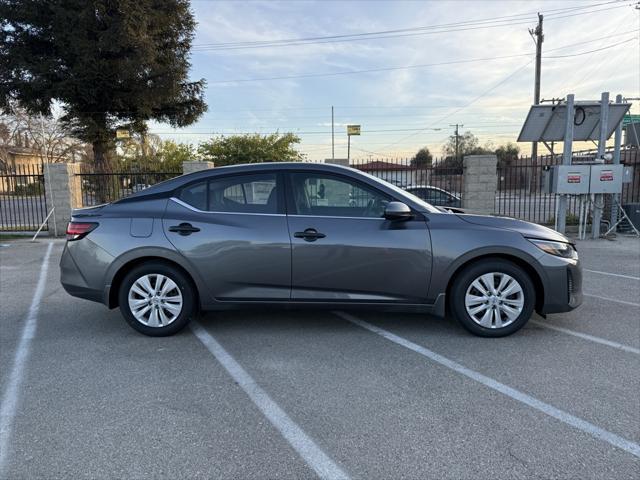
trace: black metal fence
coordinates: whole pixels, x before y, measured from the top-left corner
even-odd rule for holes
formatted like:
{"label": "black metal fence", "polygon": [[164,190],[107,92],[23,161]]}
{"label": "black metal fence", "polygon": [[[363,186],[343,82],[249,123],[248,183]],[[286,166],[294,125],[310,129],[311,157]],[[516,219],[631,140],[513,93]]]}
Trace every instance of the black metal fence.
{"label": "black metal fence", "polygon": [[[543,192],[543,176],[546,168],[562,163],[562,156],[542,155],[535,162],[528,156],[499,160],[497,171],[497,189],[495,197],[495,214],[507,216],[542,224],[554,225],[556,215],[556,195]],[[436,196],[424,199],[433,204],[447,206],[462,206],[463,196],[463,169],[461,163],[448,159],[435,159],[429,164],[421,164],[410,158],[370,159],[351,160],[350,166],[406,189],[414,190],[420,187],[428,187]],[[88,166],[84,166],[80,174],[83,206],[90,206],[116,200],[154,184],[181,175],[180,171],[123,171],[108,173],[95,172]],[[634,167],[633,181],[624,184],[621,204],[640,202],[640,151],[636,148],[622,149],[621,163]],[[579,215],[579,199],[569,196],[567,224],[577,224]],[[574,161],[593,159],[594,151],[574,152]],[[605,220],[611,212],[610,199],[606,197]],[[454,196],[455,205],[443,200]],[[41,213],[46,214],[43,193]],[[442,193],[443,202],[439,201],[438,192]]]}
{"label": "black metal fence", "polygon": [[[545,169],[562,163],[562,155],[546,155],[538,157],[535,162],[529,157],[524,156],[499,162],[497,171],[498,183],[495,204],[495,214],[507,216],[542,224],[554,225],[555,221],[557,204],[556,195],[545,193],[543,186],[543,177]],[[630,166],[634,166],[634,177],[632,182],[624,184],[620,203],[625,204],[640,201],[640,155],[637,148],[622,149],[621,156],[621,163]],[[579,219],[579,197],[569,195],[567,207],[567,225],[577,224]],[[574,152],[573,162],[593,160],[597,154],[593,150],[583,152]],[[604,210],[604,220],[609,218],[611,210],[608,206],[611,198],[606,198],[607,205]]]}
{"label": "black metal fence", "polygon": [[181,175],[182,171],[125,171],[105,173],[94,171],[91,166],[83,166],[79,174],[81,186],[82,205],[86,207],[114,201],[158,183],[175,177]]}
{"label": "black metal fence", "polygon": [[47,210],[43,170],[40,165],[18,165],[14,167],[0,168],[0,231],[36,231],[46,218]]}
{"label": "black metal fence", "polygon": [[445,196],[442,196],[442,203],[435,190],[440,189],[459,199],[462,197],[463,185],[462,167],[447,161],[434,159],[431,164],[423,165],[416,163],[414,159],[404,158],[398,159],[386,159],[352,160],[349,166],[375,176],[404,189],[422,187],[431,187],[430,199],[424,198],[432,203],[446,205],[444,200]]}

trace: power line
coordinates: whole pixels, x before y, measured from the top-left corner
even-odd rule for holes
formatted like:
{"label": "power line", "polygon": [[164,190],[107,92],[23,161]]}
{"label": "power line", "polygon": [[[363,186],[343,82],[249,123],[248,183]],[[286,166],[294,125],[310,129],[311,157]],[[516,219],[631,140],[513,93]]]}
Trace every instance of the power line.
{"label": "power line", "polygon": [[[298,135],[315,135],[319,134],[328,135],[332,134],[330,130],[314,131],[297,131],[286,128],[281,130],[261,131],[256,130],[252,131],[214,131],[204,128],[202,132],[188,131],[150,131],[151,134],[164,135],[268,135],[282,133],[292,133]],[[412,132],[419,132],[427,130],[434,130],[438,131],[442,130],[441,128],[427,127],[421,127],[419,128],[378,129],[368,130],[364,128],[361,129],[362,134],[369,133]],[[466,127],[469,128],[486,128],[497,127],[501,128],[511,126],[520,128],[521,124],[511,124],[493,123],[491,124],[477,124]]]}
{"label": "power line", "polygon": [[[193,45],[193,51],[217,51],[303,45],[346,42],[379,39],[405,37],[491,28],[524,24],[530,22],[529,16],[536,12],[519,14],[458,22],[400,29],[360,33],[271,40],[236,42],[212,43],[197,44]],[[567,7],[549,10],[545,12],[552,19],[558,19],[595,13],[605,10],[609,10],[626,6],[622,0],[614,0],[605,2],[576,7]],[[607,5],[607,8],[595,8]],[[618,4],[618,6],[609,6],[613,4]]]}
{"label": "power line", "polygon": [[[499,56],[460,60],[454,60],[442,62],[391,67],[385,67],[369,69],[322,73],[322,72],[294,75],[241,79],[208,81],[208,84],[222,84],[280,80],[337,76],[368,73],[376,73],[380,72],[411,69],[461,64],[505,59],[523,57],[531,57],[535,54],[530,53],[523,53]],[[571,54],[556,56],[546,56],[542,58],[553,59],[575,57],[613,48],[637,39],[637,37],[633,37],[617,43],[608,46],[593,50]]]}
{"label": "power line", "polygon": [[[527,67],[533,60],[529,60],[527,63],[521,66],[499,82],[478,96],[473,99],[465,105],[449,113],[442,117],[439,121],[433,123],[438,123],[445,120],[450,117],[458,113],[469,106],[490,93],[501,85],[505,83],[515,76]],[[391,143],[385,147],[380,150],[385,150],[389,147],[394,145],[402,141],[412,137],[420,133],[421,132],[416,132],[400,139],[400,140]],[[424,128],[424,130],[428,130],[433,124]]]}

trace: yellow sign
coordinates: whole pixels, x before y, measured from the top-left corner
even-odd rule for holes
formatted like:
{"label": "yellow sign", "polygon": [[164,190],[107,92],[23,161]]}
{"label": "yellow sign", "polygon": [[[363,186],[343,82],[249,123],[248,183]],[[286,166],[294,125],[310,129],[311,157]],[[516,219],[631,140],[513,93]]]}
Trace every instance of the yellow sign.
{"label": "yellow sign", "polygon": [[130,138],[130,133],[128,129],[117,129],[116,132],[116,138],[119,139],[126,139]]}
{"label": "yellow sign", "polygon": [[354,135],[360,135],[361,129],[361,125],[347,125],[347,133],[349,136]]}

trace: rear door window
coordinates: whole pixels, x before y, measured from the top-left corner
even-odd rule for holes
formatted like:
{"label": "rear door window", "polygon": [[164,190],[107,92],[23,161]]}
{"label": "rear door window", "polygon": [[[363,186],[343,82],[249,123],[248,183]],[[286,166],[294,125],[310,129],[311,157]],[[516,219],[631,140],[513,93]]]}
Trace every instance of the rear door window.
{"label": "rear door window", "polygon": [[264,213],[273,214],[278,213],[278,198],[277,179],[276,174],[268,174],[246,175],[209,180],[208,197],[208,210],[218,212],[241,213]]}
{"label": "rear door window", "polygon": [[273,173],[264,173],[266,174],[240,175],[209,179],[183,187],[178,196],[180,200],[199,210],[212,212],[231,213],[263,213],[274,214],[280,212],[280,202],[277,185],[277,175]]}

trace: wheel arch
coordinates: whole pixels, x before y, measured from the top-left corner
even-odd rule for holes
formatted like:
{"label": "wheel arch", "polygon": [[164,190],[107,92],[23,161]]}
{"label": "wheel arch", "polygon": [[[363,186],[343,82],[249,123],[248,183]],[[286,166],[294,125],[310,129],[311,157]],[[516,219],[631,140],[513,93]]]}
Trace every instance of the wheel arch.
{"label": "wheel arch", "polygon": [[195,278],[188,267],[184,262],[179,259],[175,253],[168,254],[165,252],[145,251],[147,252],[139,252],[135,255],[128,255],[124,258],[121,258],[113,264],[108,275],[107,290],[105,293],[105,302],[109,308],[115,308],[119,305],[118,298],[118,294],[120,286],[126,274],[134,268],[147,262],[160,262],[180,270],[192,284],[196,298],[196,305],[200,308],[202,300],[202,293],[199,287],[199,279]]}
{"label": "wheel arch", "polygon": [[[520,256],[511,253],[497,252],[487,252],[479,255],[464,259],[455,266],[453,271],[449,278],[446,288],[446,297],[451,299],[451,290],[457,278],[465,269],[474,264],[487,259],[499,259],[508,261],[515,264],[524,270],[530,278],[533,283],[536,297],[535,302],[535,310],[539,311],[544,304],[545,296],[544,283],[541,274],[529,259],[525,259]],[[447,309],[449,308],[447,301]]]}

